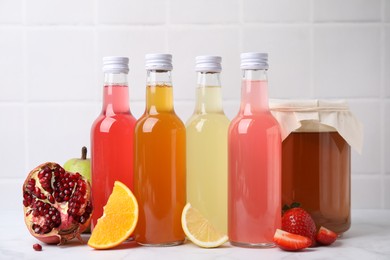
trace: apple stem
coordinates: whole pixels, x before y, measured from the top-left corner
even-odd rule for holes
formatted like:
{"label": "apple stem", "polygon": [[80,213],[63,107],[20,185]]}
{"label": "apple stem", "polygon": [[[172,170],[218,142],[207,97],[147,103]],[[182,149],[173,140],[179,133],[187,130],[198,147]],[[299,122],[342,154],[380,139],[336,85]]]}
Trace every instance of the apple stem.
{"label": "apple stem", "polygon": [[82,160],[86,160],[87,154],[87,149],[84,145],[82,148],[82,153],[81,158]]}

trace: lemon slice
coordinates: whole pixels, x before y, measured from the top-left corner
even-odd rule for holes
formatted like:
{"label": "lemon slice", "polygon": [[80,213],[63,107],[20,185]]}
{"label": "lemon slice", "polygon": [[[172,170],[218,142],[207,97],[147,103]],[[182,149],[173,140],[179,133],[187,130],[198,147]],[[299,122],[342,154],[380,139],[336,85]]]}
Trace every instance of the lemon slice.
{"label": "lemon slice", "polygon": [[192,207],[190,203],[187,203],[183,210],[182,215],[182,227],[188,239],[198,246],[206,248],[212,248],[217,247],[223,244],[228,241],[228,237],[216,230],[208,220],[196,209]]}

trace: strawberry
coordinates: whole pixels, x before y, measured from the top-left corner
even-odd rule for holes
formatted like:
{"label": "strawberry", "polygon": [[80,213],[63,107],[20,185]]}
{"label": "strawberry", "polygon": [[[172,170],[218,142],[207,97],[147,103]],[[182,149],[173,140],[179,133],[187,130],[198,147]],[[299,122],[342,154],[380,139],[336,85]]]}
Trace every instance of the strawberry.
{"label": "strawberry", "polygon": [[329,245],[333,243],[337,238],[337,234],[334,232],[322,226],[321,226],[316,236],[316,241],[323,245]]}
{"label": "strawberry", "polygon": [[288,251],[296,251],[309,247],[311,244],[311,240],[307,237],[294,234],[278,229],[277,229],[274,235],[273,241],[282,249]]}
{"label": "strawberry", "polygon": [[316,242],[315,237],[316,239],[316,226],[314,221],[308,212],[303,209],[299,207],[294,207],[285,211],[282,217],[282,230],[295,234],[307,237],[311,240],[311,246],[314,246]]}

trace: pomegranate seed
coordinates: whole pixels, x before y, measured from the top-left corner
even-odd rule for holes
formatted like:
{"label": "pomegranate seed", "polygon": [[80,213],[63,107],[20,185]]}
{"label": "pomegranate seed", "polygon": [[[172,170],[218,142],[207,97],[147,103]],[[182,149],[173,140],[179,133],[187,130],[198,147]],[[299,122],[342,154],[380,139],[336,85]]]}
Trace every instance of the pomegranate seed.
{"label": "pomegranate seed", "polygon": [[39,215],[38,211],[37,210],[33,210],[32,214],[33,214],[34,217],[38,217]]}
{"label": "pomegranate seed", "polygon": [[54,204],[55,200],[53,196],[51,195],[49,195],[48,198],[49,202]]}
{"label": "pomegranate seed", "polygon": [[44,177],[45,175],[45,173],[42,169],[38,174],[38,178],[40,179]]}
{"label": "pomegranate seed", "polygon": [[40,232],[41,234],[41,227],[37,225],[34,224],[33,227],[34,232],[39,234]]}
{"label": "pomegranate seed", "polygon": [[84,216],[83,214],[81,217],[80,215],[80,220],[78,221],[82,224],[84,224],[86,221],[87,220]]}
{"label": "pomegranate seed", "polygon": [[40,189],[37,187],[35,187],[34,192],[35,195],[38,196],[39,196],[40,192]]}
{"label": "pomegranate seed", "polygon": [[42,246],[39,244],[37,243],[33,245],[33,249],[36,251],[42,251]]}

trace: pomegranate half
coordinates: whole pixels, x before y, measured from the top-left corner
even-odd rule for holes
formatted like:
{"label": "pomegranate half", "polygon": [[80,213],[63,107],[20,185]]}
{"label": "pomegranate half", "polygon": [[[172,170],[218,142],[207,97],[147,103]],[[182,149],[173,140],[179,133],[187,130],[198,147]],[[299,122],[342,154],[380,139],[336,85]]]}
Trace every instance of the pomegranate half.
{"label": "pomegranate half", "polygon": [[27,228],[32,235],[41,241],[50,244],[62,244],[75,237],[82,241],[80,234],[89,226],[90,218],[92,212],[91,195],[91,190],[90,185],[86,179],[78,173],[73,173],[65,171],[58,163],[48,162],[38,166],[30,172],[23,185],[23,195],[24,217]]}

